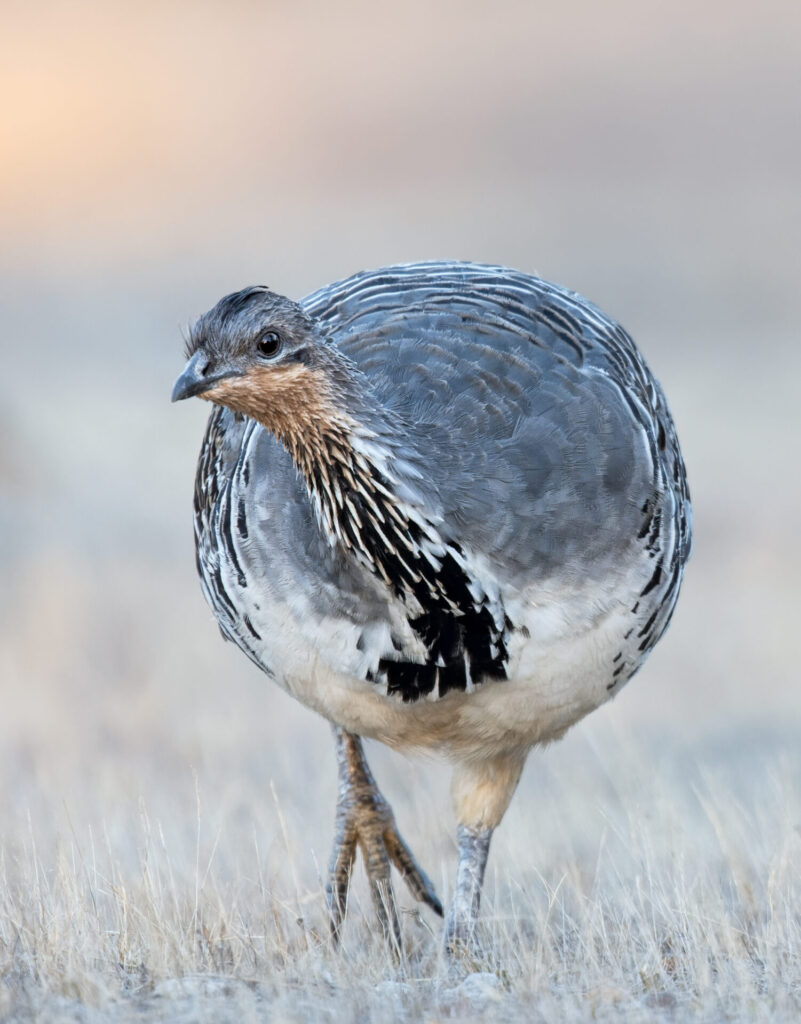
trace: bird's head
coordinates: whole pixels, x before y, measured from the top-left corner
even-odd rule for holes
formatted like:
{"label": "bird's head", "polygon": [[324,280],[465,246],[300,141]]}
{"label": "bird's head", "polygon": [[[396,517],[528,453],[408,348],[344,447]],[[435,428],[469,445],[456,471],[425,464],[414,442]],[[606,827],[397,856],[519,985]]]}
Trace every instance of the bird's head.
{"label": "bird's head", "polygon": [[289,441],[301,431],[310,429],[333,415],[337,405],[337,363],[318,325],[298,304],[263,287],[251,287],[225,297],[212,309],[200,317],[191,329],[187,345],[187,365],[174,384],[172,401],[197,396],[256,419],[282,440]]}

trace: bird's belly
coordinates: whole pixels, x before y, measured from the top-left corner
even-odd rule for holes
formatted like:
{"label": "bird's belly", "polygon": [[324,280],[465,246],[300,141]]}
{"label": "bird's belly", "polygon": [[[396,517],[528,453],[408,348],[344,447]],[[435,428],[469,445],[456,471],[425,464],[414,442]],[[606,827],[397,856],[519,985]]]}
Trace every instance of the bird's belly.
{"label": "bird's belly", "polygon": [[367,627],[336,615],[312,615],[300,600],[275,599],[266,606],[261,594],[259,608],[249,609],[251,622],[270,621],[269,631],[258,628],[264,639],[247,638],[257,659],[270,667],[280,685],[301,702],[349,730],[399,748],[417,748],[456,758],[488,756],[554,739],[617,692],[639,666],[645,656],[639,652],[631,596],[642,583],[639,577],[630,581],[611,581],[605,593],[597,581],[583,592],[554,585],[518,594],[506,607],[515,628],[510,646],[507,679],[484,681],[469,692],[452,691],[439,699],[423,698],[410,703],[385,693],[365,678],[365,667],[376,658],[369,645],[387,646],[389,627]]}

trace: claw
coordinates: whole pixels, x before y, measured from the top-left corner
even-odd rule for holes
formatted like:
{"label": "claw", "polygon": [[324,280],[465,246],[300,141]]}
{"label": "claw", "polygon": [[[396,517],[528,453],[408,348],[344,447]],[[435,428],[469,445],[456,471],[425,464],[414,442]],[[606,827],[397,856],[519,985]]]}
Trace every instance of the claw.
{"label": "claw", "polygon": [[346,910],[349,885],[357,848],[361,849],[369,881],[374,908],[384,933],[398,956],[402,951],[400,921],[391,880],[391,864],[395,865],[414,897],[442,916],[443,909],[430,880],[417,864],[407,845],[399,834],[391,808],[377,787],[365,759],[360,738],[337,728],[336,734],[340,784],[337,807],[335,840],[329,867],[329,876],[326,891],[333,942],[338,943]]}

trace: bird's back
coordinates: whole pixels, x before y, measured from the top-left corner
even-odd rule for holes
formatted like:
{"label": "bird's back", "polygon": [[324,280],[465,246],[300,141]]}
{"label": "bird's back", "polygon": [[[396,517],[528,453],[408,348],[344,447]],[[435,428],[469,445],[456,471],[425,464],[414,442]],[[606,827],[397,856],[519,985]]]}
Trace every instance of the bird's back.
{"label": "bird's back", "polygon": [[[425,443],[429,472],[453,527],[489,556],[518,564],[520,572],[546,574],[578,555],[584,563],[628,540],[642,527],[642,506],[655,489],[676,491],[687,505],[686,477],[673,425],[663,394],[627,332],[581,296],[534,277],[502,267],[436,262],[398,266],[362,273],[314,292],[303,301],[304,308],[323,323],[337,345],[364,371],[379,399],[413,429],[415,444]],[[679,547],[685,560],[690,537],[689,524],[678,520]]]}

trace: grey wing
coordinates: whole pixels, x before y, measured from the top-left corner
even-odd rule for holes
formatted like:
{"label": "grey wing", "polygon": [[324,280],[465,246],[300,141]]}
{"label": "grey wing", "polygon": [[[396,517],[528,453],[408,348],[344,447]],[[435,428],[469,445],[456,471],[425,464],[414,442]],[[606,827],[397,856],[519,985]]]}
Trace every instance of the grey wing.
{"label": "grey wing", "polygon": [[429,454],[428,463],[450,531],[495,562],[510,578],[541,578],[613,564],[639,531],[646,503],[660,487],[658,388],[635,346],[623,329],[583,298],[541,280],[504,268],[469,264],[435,263],[410,265],[361,274],[309,296],[304,306],[324,323],[340,347],[365,371],[381,399],[412,425]]}

